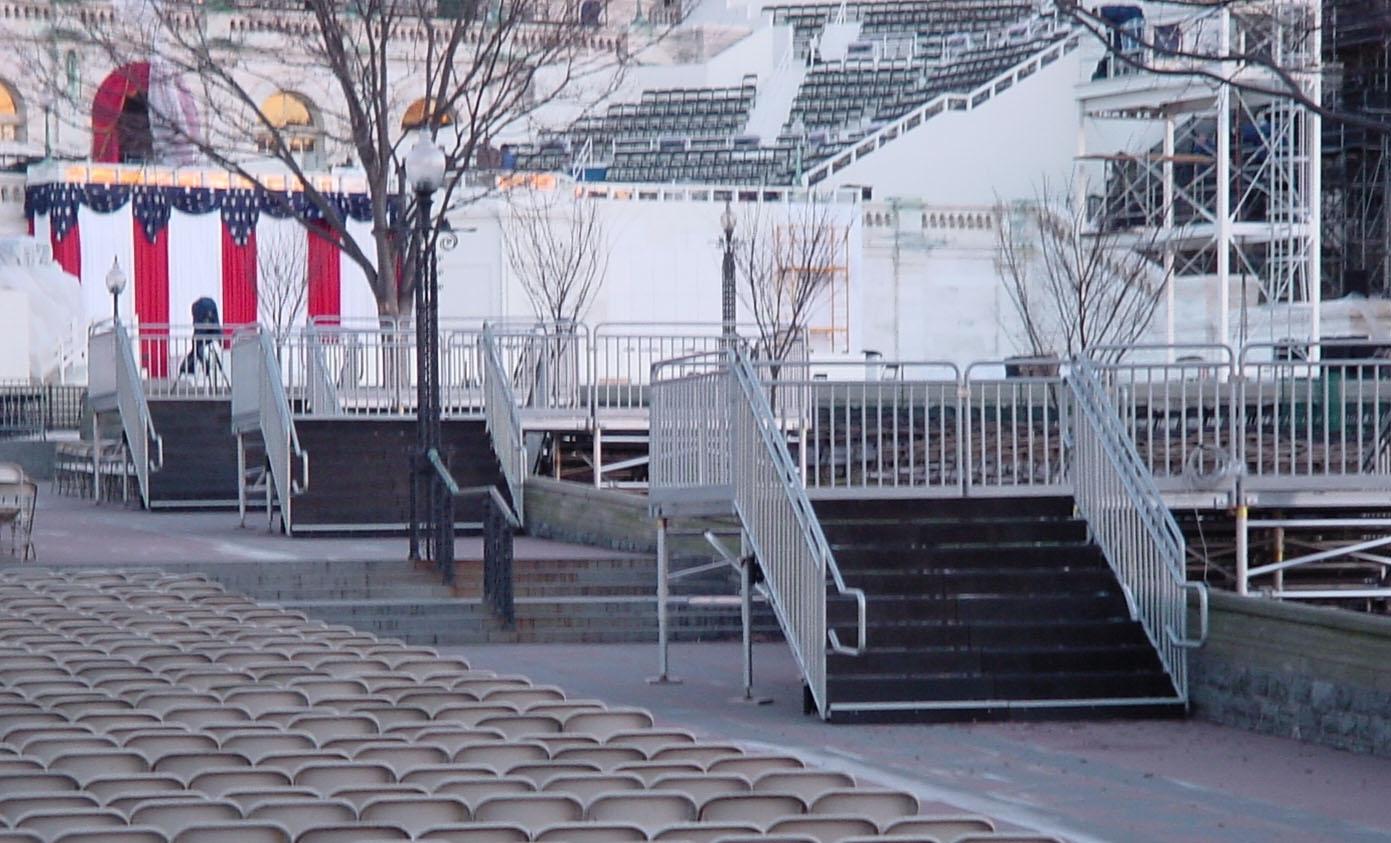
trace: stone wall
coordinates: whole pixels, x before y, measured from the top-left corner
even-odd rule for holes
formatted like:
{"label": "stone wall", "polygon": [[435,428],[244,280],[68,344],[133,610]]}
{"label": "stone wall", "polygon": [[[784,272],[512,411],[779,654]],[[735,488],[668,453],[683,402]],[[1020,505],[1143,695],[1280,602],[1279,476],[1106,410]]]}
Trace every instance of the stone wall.
{"label": "stone wall", "polygon": [[[525,512],[527,532],[535,536],[629,552],[656,553],[656,524],[649,514],[645,495],[595,488],[589,485],[534,476],[527,478],[525,489]],[[672,560],[712,560],[717,555],[699,532],[709,529],[721,530],[721,525],[713,520],[674,520],[669,527],[669,544]],[[737,539],[727,538],[727,544],[737,549]],[[733,523],[722,526],[729,529]]]}
{"label": "stone wall", "polygon": [[1190,659],[1190,694],[1197,717],[1275,735],[1287,736],[1354,751],[1391,757],[1391,618],[1217,592],[1211,594],[1209,642]]}

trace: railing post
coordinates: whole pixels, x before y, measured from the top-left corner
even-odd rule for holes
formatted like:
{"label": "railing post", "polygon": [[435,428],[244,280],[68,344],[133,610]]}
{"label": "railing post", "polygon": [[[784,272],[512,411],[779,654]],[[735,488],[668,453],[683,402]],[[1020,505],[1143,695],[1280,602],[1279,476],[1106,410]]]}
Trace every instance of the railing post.
{"label": "railing post", "polygon": [[1249,582],[1249,541],[1248,508],[1244,501],[1238,501],[1236,509],[1235,541],[1237,593],[1244,596],[1248,594]]}

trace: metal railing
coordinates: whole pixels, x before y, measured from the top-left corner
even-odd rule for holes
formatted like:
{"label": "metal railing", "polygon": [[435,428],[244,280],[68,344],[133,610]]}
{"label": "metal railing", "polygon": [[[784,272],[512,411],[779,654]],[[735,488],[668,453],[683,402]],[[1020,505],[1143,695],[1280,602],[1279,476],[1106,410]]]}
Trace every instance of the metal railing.
{"label": "metal railing", "polygon": [[[232,389],[231,408],[232,432],[238,436],[239,462],[239,508],[244,519],[247,502],[247,486],[244,435],[258,431],[262,439],[268,471],[265,481],[266,509],[269,518],[275,500],[279,501],[283,529],[288,535],[293,533],[293,496],[304,491],[310,482],[308,456],[299,443],[287,395],[281,375],[282,367],[269,334],[254,327],[237,332],[232,347]],[[299,465],[299,475],[295,475],[295,462]]]}
{"label": "metal railing", "polygon": [[484,415],[490,440],[506,481],[518,521],[524,524],[524,484],[529,462],[517,401],[512,390],[512,378],[501,357],[496,339],[490,327],[484,329],[480,346],[483,358]]}
{"label": "metal railing", "polygon": [[962,389],[964,485],[967,492],[974,488],[1007,489],[1016,492],[1064,492],[1067,486],[1067,459],[1064,434],[1068,426],[1068,407],[1057,359],[1013,359],[1004,361],[986,361],[970,364],[963,375]]}
{"label": "metal railing", "polygon": [[149,507],[149,479],[151,472],[159,470],[163,463],[163,443],[153,424],[144,390],[144,384],[136,362],[130,338],[123,324],[104,323],[94,327],[89,336],[89,396],[95,412],[118,411],[130,459],[143,505]]}
{"label": "metal railing", "polygon": [[[1072,483],[1075,502],[1092,535],[1119,580],[1133,616],[1142,624],[1179,696],[1187,702],[1187,650],[1201,645],[1206,636],[1206,585],[1186,580],[1183,536],[1124,425],[1118,408],[1111,402],[1092,362],[1075,360],[1066,381],[1075,410],[1072,421]],[[1188,637],[1188,591],[1199,593],[1201,633],[1195,640]]]}
{"label": "metal railing", "polygon": [[83,398],[87,392],[84,385],[21,382],[0,383],[0,436],[44,436],[48,431],[63,430],[77,430],[80,425]]}
{"label": "metal railing", "polygon": [[230,361],[228,357],[233,333],[242,326],[141,323],[130,337],[147,395],[160,398],[225,398],[230,390]]}
{"label": "metal railing", "polygon": [[[826,685],[826,648],[856,655],[866,644],[867,610],[863,591],[846,586],[802,483],[799,469],[788,451],[784,433],[773,414],[762,384],[746,355],[737,347],[715,354],[698,355],[655,365],[652,376],[652,483],[664,493],[728,494],[763,574],[766,591],[821,717],[831,714]],[[845,646],[828,622],[830,589],[852,605],[857,638],[853,646]]]}

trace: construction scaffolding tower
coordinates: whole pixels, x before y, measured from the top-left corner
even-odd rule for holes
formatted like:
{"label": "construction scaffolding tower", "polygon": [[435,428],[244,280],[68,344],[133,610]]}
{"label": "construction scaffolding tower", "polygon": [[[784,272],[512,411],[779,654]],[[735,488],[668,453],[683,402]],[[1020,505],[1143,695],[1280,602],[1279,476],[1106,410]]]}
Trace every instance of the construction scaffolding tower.
{"label": "construction scaffolding tower", "polygon": [[[1319,46],[1320,0],[1239,0],[1230,3],[1154,2],[1139,6],[1104,6],[1101,13],[1113,16],[1107,53],[1079,94],[1077,191],[1096,226],[1110,236],[1131,234],[1136,244],[1146,244],[1168,281],[1165,342],[1316,342],[1320,339],[1322,120],[1313,106],[1322,102],[1322,61]],[[1177,320],[1180,302],[1208,302],[1199,318]]]}

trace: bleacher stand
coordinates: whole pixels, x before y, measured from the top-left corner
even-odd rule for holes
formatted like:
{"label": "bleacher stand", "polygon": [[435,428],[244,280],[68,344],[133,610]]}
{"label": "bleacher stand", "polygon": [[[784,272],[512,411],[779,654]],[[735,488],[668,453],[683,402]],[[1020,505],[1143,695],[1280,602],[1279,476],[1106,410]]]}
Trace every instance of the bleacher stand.
{"label": "bleacher stand", "polygon": [[[0,572],[0,841],[188,843],[333,843],[370,840],[492,841],[757,840],[953,840],[995,829],[989,818],[923,815],[913,795],[859,784],[849,776],[806,768],[799,759],[700,739],[679,729],[657,728],[649,712],[576,698],[520,677],[472,669],[465,660],[321,622],[232,594],[201,576],[146,571],[48,570],[29,568]],[[1050,840],[1013,834],[1000,840]]]}
{"label": "bleacher stand", "polygon": [[[563,130],[543,135],[536,143],[518,147],[514,166],[523,170],[568,172],[578,178],[651,183],[681,182],[795,184],[803,171],[901,116],[943,94],[969,93],[1065,36],[1055,17],[1030,0],[880,0],[856,3],[796,3],[766,7],[771,24],[792,26],[794,54],[809,67],[777,138],[746,135],[757,94],[757,80],[748,76],[739,87],[646,90],[638,101],[609,104],[602,114],[585,116]],[[857,21],[860,35],[840,56],[827,60],[816,46],[827,25]]]}

